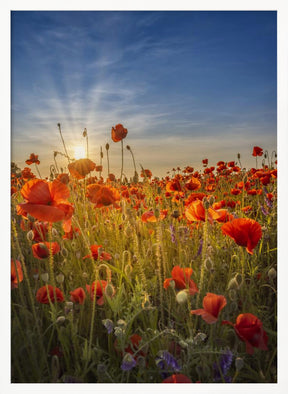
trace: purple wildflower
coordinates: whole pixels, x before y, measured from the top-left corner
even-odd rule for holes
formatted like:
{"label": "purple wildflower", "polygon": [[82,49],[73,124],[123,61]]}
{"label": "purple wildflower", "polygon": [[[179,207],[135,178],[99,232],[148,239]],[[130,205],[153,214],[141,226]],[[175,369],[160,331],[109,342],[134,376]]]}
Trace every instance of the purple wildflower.
{"label": "purple wildflower", "polygon": [[229,348],[225,353],[222,354],[220,358],[218,363],[214,363],[213,365],[214,373],[214,381],[221,381],[223,377],[226,383],[230,383],[231,381],[231,377],[227,375],[233,360],[233,354]]}
{"label": "purple wildflower", "polygon": [[180,367],[177,361],[172,355],[172,354],[167,351],[163,350],[158,352],[156,358],[156,365],[162,369],[171,369],[174,371],[180,371]]}
{"label": "purple wildflower", "polygon": [[264,206],[261,205],[261,210],[264,215],[266,216],[270,213],[264,208]]}
{"label": "purple wildflower", "polygon": [[112,321],[109,319],[106,319],[102,320],[102,323],[107,330],[108,334],[112,333],[114,326],[113,321]]}
{"label": "purple wildflower", "polygon": [[200,256],[202,252],[203,242],[202,238],[200,241],[200,243],[197,253],[196,257]]}
{"label": "purple wildflower", "polygon": [[135,367],[136,365],[136,361],[130,353],[126,353],[123,358],[121,366],[121,369],[124,371],[129,371]]}
{"label": "purple wildflower", "polygon": [[271,208],[273,207],[273,202],[271,201],[266,197],[265,198],[265,202],[268,207]]}
{"label": "purple wildflower", "polygon": [[171,235],[171,239],[172,243],[176,243],[175,232],[175,227],[171,224],[169,227]]}

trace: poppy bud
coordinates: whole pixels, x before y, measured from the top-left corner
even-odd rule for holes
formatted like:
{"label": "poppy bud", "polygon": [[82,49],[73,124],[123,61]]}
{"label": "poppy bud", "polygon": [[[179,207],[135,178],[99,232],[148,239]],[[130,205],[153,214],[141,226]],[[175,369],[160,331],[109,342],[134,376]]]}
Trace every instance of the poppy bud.
{"label": "poppy bud", "polygon": [[240,159],[241,156],[239,152],[237,155],[238,160],[239,159]]}
{"label": "poppy bud", "polygon": [[53,237],[57,237],[58,236],[58,232],[57,229],[53,228],[52,229],[52,235]]}
{"label": "poppy bud", "polygon": [[108,282],[107,286],[106,286],[104,291],[106,296],[108,297],[112,297],[115,291],[113,286],[109,283]]}
{"label": "poppy bud", "polygon": [[210,204],[206,197],[204,197],[203,200],[203,205],[205,209],[208,209],[210,205]]}
{"label": "poppy bud", "polygon": [[187,290],[181,290],[183,291],[179,291],[176,296],[176,300],[179,304],[183,304],[187,302],[188,299]]}
{"label": "poppy bud", "polygon": [[204,265],[205,267],[208,271],[212,271],[214,266],[214,265],[211,259],[209,258],[208,258],[204,261]]}
{"label": "poppy bud", "polygon": [[235,360],[235,367],[237,372],[238,372],[243,368],[244,364],[244,360],[242,358],[238,357]]}
{"label": "poppy bud", "polygon": [[41,275],[41,279],[45,282],[48,282],[49,278],[49,274],[48,273],[44,273]]}
{"label": "poppy bud", "polygon": [[268,276],[270,281],[272,281],[276,278],[277,274],[276,270],[272,267],[268,272]]}
{"label": "poppy bud", "polygon": [[124,336],[125,335],[123,329],[119,327],[115,327],[114,332],[115,336],[120,339],[122,339]]}
{"label": "poppy bud", "polygon": [[127,150],[130,150],[131,149],[129,145],[126,146]]}
{"label": "poppy bud", "polygon": [[83,135],[83,137],[87,137],[87,130],[88,129],[84,128]]}
{"label": "poppy bud", "polygon": [[64,279],[64,275],[61,273],[60,273],[56,276],[56,280],[59,284],[63,283]]}
{"label": "poppy bud", "polygon": [[33,230],[31,230],[27,233],[26,237],[27,236],[28,241],[31,241],[31,243],[34,238],[34,234]]}
{"label": "poppy bud", "polygon": [[123,319],[119,319],[117,322],[117,324],[120,328],[125,329],[127,325],[127,324]]}
{"label": "poppy bud", "polygon": [[231,301],[235,301],[237,297],[237,294],[235,289],[230,289],[228,293],[228,295]]}
{"label": "poppy bud", "polygon": [[83,272],[82,275],[83,278],[87,278],[88,277],[88,273],[87,272]]}
{"label": "poppy bud", "polygon": [[210,205],[213,205],[215,202],[215,198],[212,194],[212,196],[210,196],[209,201]]}
{"label": "poppy bud", "polygon": [[56,323],[60,324],[64,323],[66,319],[65,316],[60,316],[56,319]]}
{"label": "poppy bud", "polygon": [[66,248],[62,248],[61,253],[61,254],[64,258],[68,256],[68,252]]}
{"label": "poppy bud", "polygon": [[193,339],[193,344],[196,344],[197,345],[205,341],[207,336],[205,333],[201,333],[201,332],[197,334]]}
{"label": "poppy bud", "polygon": [[108,152],[109,149],[109,145],[110,144],[106,143],[105,147]]}
{"label": "poppy bud", "polygon": [[231,258],[231,263],[233,263],[238,264],[239,262],[239,257],[237,255],[233,255]]}

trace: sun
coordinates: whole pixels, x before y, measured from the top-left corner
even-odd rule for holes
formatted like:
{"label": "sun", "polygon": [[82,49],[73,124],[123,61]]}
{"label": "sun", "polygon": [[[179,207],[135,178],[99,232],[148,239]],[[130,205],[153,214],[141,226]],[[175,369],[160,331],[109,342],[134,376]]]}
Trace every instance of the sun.
{"label": "sun", "polygon": [[84,158],[86,157],[85,148],[83,146],[79,145],[78,146],[74,146],[73,151],[74,149],[74,158],[78,160],[79,159]]}

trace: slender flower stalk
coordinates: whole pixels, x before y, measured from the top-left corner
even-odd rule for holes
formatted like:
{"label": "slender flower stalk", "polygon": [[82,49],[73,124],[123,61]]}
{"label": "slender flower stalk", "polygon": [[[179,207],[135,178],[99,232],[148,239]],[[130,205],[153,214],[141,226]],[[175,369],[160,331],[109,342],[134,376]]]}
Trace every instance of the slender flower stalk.
{"label": "slender flower stalk", "polygon": [[55,164],[55,168],[56,168],[58,175],[59,173],[59,169],[57,164],[56,157],[58,153],[57,151],[54,151],[54,156],[53,154]]}
{"label": "slender flower stalk", "polygon": [[70,159],[68,154],[67,151],[65,143],[62,135],[61,128],[61,124],[59,123],[56,125],[58,126],[61,138],[64,148],[66,155],[67,158],[69,163],[70,163]]}
{"label": "slender flower stalk", "polygon": [[120,182],[122,182],[123,171],[124,157],[123,142],[123,138],[121,141],[121,171],[120,178]]}
{"label": "slender flower stalk", "polygon": [[35,163],[34,163],[37,171],[40,178],[41,179],[42,179],[39,169],[38,170],[38,165]]}
{"label": "slender flower stalk", "polygon": [[130,146],[128,145],[127,144],[126,149],[130,151],[132,157],[134,169],[135,174],[137,173],[135,161],[134,155],[132,150]]}
{"label": "slender flower stalk", "polygon": [[105,146],[106,150],[107,158],[108,174],[108,178],[110,173],[109,156],[109,152],[108,154],[109,149],[109,145],[107,142]]}

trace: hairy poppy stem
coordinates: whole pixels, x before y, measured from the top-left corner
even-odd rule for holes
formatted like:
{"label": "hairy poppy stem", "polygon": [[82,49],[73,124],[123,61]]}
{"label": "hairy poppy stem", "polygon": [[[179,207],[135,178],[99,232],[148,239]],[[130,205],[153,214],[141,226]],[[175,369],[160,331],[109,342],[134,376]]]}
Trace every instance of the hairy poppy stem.
{"label": "hairy poppy stem", "polygon": [[196,302],[196,307],[199,308],[200,295],[202,292],[204,277],[204,273],[206,254],[207,245],[208,229],[208,209],[205,208],[205,220],[203,230],[203,240],[202,253],[202,257],[200,273],[199,292],[198,291]]}
{"label": "hairy poppy stem", "polygon": [[57,125],[58,125],[59,130],[62,141],[66,155],[67,158],[69,163],[70,163],[70,159],[68,154],[67,151],[66,147],[62,134],[61,130],[61,126],[59,122]]}
{"label": "hairy poppy stem", "polygon": [[110,173],[109,156],[109,152],[108,154],[109,148],[109,144],[107,143],[105,147],[106,149],[107,159],[108,173],[108,178]]}
{"label": "hairy poppy stem", "polygon": [[37,171],[40,178],[41,180],[42,178],[40,172],[36,163],[34,163]]}
{"label": "hairy poppy stem", "polygon": [[123,144],[123,139],[121,139],[121,171],[120,178],[120,182],[122,182],[123,170],[124,157]]}
{"label": "hairy poppy stem", "polygon": [[134,168],[135,173],[137,173],[135,161],[134,155],[132,151],[132,150],[128,144],[126,147],[130,152],[132,157]]}
{"label": "hairy poppy stem", "polygon": [[[102,162],[103,156],[102,145],[100,148],[100,167],[102,170]],[[102,171],[103,170],[99,171],[99,176],[101,179],[101,175]]]}

